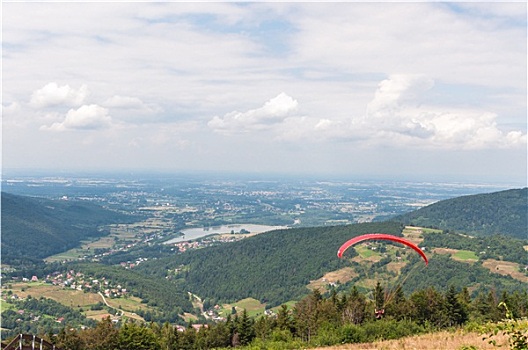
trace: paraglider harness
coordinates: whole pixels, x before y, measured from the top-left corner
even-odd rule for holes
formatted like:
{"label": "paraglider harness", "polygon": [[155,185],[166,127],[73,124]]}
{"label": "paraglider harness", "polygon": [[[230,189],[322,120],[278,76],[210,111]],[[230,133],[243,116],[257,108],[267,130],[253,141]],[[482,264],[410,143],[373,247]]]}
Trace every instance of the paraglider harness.
{"label": "paraglider harness", "polygon": [[383,309],[375,309],[375,315],[376,319],[381,319],[383,317],[385,310]]}

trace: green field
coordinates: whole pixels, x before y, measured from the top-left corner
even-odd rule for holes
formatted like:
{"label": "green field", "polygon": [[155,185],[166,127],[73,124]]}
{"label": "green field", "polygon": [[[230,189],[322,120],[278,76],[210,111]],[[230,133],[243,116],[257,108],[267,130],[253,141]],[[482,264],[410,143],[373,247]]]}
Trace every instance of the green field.
{"label": "green field", "polygon": [[380,255],[380,253],[371,249],[367,246],[361,245],[359,245],[355,247],[354,248],[359,255],[359,256],[363,258],[367,258],[374,257],[374,256],[379,257]]}
{"label": "green field", "polygon": [[457,252],[452,255],[454,259],[462,260],[464,261],[468,260],[472,260],[476,261],[478,260],[478,256],[472,251],[464,250],[458,250]]}
{"label": "green field", "polygon": [[220,310],[219,314],[225,317],[231,313],[232,307],[235,307],[238,315],[245,309],[250,317],[258,316],[263,314],[265,310],[265,304],[261,304],[258,300],[251,298],[247,298],[232,304],[224,304]]}

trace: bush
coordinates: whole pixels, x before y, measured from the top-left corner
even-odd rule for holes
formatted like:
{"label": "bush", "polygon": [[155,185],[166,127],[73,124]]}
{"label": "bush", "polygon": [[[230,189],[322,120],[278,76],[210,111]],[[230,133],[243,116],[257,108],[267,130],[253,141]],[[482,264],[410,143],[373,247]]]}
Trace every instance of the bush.
{"label": "bush", "polygon": [[366,341],[366,333],[364,329],[360,326],[353,324],[347,324],[340,327],[341,339],[340,343],[360,343]]}
{"label": "bush", "polygon": [[341,337],[340,333],[336,328],[336,327],[330,324],[326,323],[321,326],[317,332],[317,335],[310,340],[311,345],[317,346],[329,346],[341,343]]}
{"label": "bush", "polygon": [[412,321],[406,320],[397,321],[393,319],[384,319],[366,323],[363,325],[366,335],[367,341],[385,340],[392,339],[398,339],[406,336],[423,333],[425,328]]}

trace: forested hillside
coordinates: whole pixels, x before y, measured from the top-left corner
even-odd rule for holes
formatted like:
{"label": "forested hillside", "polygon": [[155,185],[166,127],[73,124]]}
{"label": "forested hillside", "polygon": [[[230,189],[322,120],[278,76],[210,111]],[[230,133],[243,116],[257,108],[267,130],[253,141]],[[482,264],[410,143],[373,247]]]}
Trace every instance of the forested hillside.
{"label": "forested hillside", "polygon": [[200,250],[190,251],[182,254],[143,263],[137,269],[147,274],[181,281],[183,288],[205,298],[214,298],[218,301],[234,301],[250,296],[270,305],[275,306],[290,300],[297,300],[308,293],[307,284],[312,280],[322,277],[324,273],[338,269],[346,264],[343,260],[338,259],[336,255],[339,246],[347,240],[356,235],[373,232],[383,232],[400,236],[402,228],[398,223],[388,222],[386,223],[373,223],[344,226],[307,228],[279,230],[261,234],[241,241]]}
{"label": "forested hillside", "polygon": [[2,257],[2,263],[20,266],[30,261],[34,262],[53,254],[67,250],[77,246],[81,240],[108,234],[98,229],[98,226],[112,223],[125,222],[131,222],[134,218],[128,215],[105,209],[95,204],[88,202],[57,200],[20,196],[1,192],[1,227],[2,237],[1,241]]}
{"label": "forested hillside", "polygon": [[482,235],[501,234],[523,239],[527,238],[528,216],[528,188],[523,188],[483,194],[464,196],[441,201],[404,215],[396,217],[396,221],[417,226],[434,227],[446,230],[453,230],[475,235]]}

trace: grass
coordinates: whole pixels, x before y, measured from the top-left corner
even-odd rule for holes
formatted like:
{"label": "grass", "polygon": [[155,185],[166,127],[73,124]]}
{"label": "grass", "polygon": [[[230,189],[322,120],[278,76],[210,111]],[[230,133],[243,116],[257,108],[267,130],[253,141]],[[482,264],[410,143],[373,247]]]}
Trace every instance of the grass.
{"label": "grass", "polygon": [[[99,320],[109,315],[106,310],[95,311],[89,310],[91,306],[103,301],[102,297],[96,293],[90,293],[39,282],[25,282],[23,283],[12,283],[10,290],[19,297],[25,298],[29,295],[36,298],[44,297],[54,300],[64,305],[77,309],[83,309],[85,316]],[[142,318],[134,313],[137,309],[149,310],[149,307],[141,303],[141,299],[136,297],[130,297],[126,298],[115,298],[117,299],[106,298],[107,303],[111,307],[122,311],[127,317],[135,319],[142,320]],[[2,307],[5,305],[2,302]]]}
{"label": "grass", "polygon": [[367,246],[359,245],[355,247],[353,247],[362,259],[369,259],[374,258],[371,260],[375,260],[377,258],[381,258],[380,253],[371,249]]}
{"label": "grass", "polygon": [[150,308],[146,304],[142,303],[140,298],[136,297],[129,297],[125,298],[118,298],[114,299],[110,298],[106,298],[107,303],[112,307],[118,309],[126,311],[133,312],[139,309],[143,310],[147,310]]}
{"label": "grass", "polygon": [[75,290],[38,282],[32,282],[28,283],[15,283],[11,284],[11,288],[12,292],[20,297],[25,298],[29,295],[36,298],[45,297],[56,301],[66,306],[77,308],[85,308],[98,303],[98,302],[102,302],[102,298],[98,294],[92,293],[85,293],[81,291]]}
{"label": "grass", "polygon": [[[348,344],[338,346],[315,348],[319,350],[408,350],[412,349],[427,350],[452,350],[473,349],[484,350],[497,348],[487,342],[480,333],[474,332],[466,332],[460,330],[453,332],[445,331],[422,335],[414,336],[393,340],[381,341],[370,343]],[[495,339],[500,343],[505,344],[507,340],[506,336],[499,335]]]}
{"label": "grass", "polygon": [[476,261],[478,260],[478,256],[472,251],[464,250],[460,250],[455,253],[452,256],[454,260],[468,261],[468,260],[472,261]]}
{"label": "grass", "polygon": [[466,250],[462,250],[447,248],[436,248],[432,251],[438,254],[447,254],[451,255],[452,259],[454,260],[471,263],[478,261],[478,256],[472,251]]}
{"label": "grass", "polygon": [[257,300],[252,298],[246,298],[232,304],[224,304],[219,311],[219,315],[226,317],[231,313],[232,307],[235,307],[237,314],[241,314],[244,308],[250,317],[254,317],[259,316],[263,314],[265,310],[265,304],[259,303],[261,302]]}
{"label": "grass", "polygon": [[324,291],[330,283],[345,283],[349,281],[358,274],[350,267],[346,267],[341,269],[327,273],[322,277],[316,280],[311,281],[307,287],[311,290],[320,289],[318,290]]}

